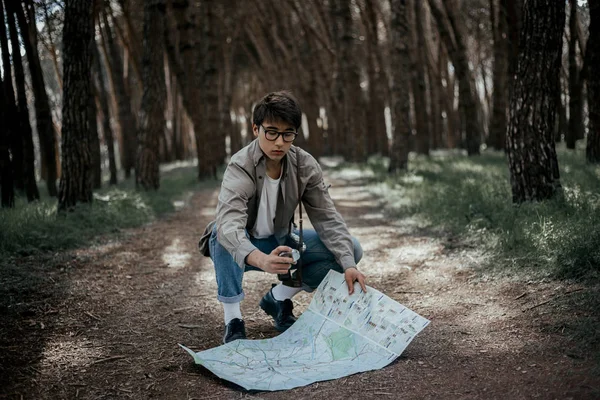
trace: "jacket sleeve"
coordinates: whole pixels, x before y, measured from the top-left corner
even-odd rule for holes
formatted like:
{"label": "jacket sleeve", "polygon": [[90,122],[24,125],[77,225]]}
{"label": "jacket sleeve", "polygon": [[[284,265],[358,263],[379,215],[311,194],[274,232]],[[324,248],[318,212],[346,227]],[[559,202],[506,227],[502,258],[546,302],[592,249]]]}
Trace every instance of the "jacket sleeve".
{"label": "jacket sleeve", "polygon": [[246,256],[256,249],[246,235],[246,231],[248,199],[254,195],[255,185],[253,179],[247,171],[237,163],[231,162],[226,169],[219,194],[216,214],[217,235],[217,239],[222,246],[231,254],[235,261],[241,268],[245,268],[245,260]]}
{"label": "jacket sleeve", "polygon": [[351,267],[356,267],[356,263],[354,257],[354,246],[350,234],[344,221],[335,208],[334,204],[329,194],[328,189],[324,181],[321,168],[316,160],[311,156],[303,156],[301,166],[301,175],[308,174],[306,187],[302,196],[303,204],[309,217],[311,222],[323,243],[334,255],[337,263],[345,270]]}

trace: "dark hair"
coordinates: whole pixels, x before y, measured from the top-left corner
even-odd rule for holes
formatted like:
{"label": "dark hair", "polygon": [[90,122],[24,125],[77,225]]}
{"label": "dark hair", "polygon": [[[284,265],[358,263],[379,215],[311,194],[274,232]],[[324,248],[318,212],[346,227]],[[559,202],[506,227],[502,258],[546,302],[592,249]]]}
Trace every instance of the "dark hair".
{"label": "dark hair", "polygon": [[253,124],[260,125],[266,120],[276,122],[284,122],[292,125],[296,130],[300,128],[302,121],[302,112],[297,101],[289,91],[279,91],[269,93],[262,98],[255,107],[253,113]]}

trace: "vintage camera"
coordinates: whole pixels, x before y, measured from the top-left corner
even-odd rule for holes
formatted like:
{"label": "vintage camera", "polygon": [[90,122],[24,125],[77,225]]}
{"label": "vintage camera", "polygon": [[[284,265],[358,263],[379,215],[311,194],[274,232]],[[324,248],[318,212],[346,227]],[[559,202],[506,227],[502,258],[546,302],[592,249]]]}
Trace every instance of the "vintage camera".
{"label": "vintage camera", "polygon": [[294,261],[295,262],[299,260],[300,258],[300,253],[298,250],[294,249],[290,252],[283,252],[279,253],[280,258],[281,257],[285,257],[292,258]]}
{"label": "vintage camera", "polygon": [[[293,264],[286,274],[278,274],[278,279],[288,286],[296,287],[301,286],[301,282],[293,279],[290,270],[293,268]],[[278,254],[281,257],[285,257],[292,258],[296,263],[300,258],[300,252],[294,248],[291,252],[282,252]]]}

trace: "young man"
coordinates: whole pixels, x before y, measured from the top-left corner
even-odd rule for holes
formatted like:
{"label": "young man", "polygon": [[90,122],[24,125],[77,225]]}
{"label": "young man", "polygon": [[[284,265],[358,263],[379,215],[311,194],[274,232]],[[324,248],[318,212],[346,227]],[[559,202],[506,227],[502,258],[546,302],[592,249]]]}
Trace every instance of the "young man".
{"label": "young man", "polygon": [[245,271],[258,270],[273,274],[286,274],[294,262],[292,258],[278,256],[283,252],[288,252],[297,246],[292,237],[294,212],[301,194],[302,204],[316,230],[304,230],[303,236],[306,249],[302,253],[302,287],[290,287],[281,282],[273,287],[260,302],[261,308],[274,319],[276,329],[283,332],[295,322],[291,298],[303,289],[311,293],[331,269],[344,273],[351,294],[356,280],[365,291],[365,276],[355,268],[362,255],[362,249],[356,239],[351,237],[344,222],[334,206],[324,182],[320,166],[310,154],[292,145],[301,124],[302,112],[297,102],[289,92],[282,91],[267,94],[256,106],[253,115],[253,132],[256,139],[233,156],[225,172],[218,200],[216,220],[208,225],[200,242],[201,253],[211,256],[214,263],[218,288],[218,299],[223,305],[225,320],[224,343],[247,337],[239,303],[243,300],[242,280]]}

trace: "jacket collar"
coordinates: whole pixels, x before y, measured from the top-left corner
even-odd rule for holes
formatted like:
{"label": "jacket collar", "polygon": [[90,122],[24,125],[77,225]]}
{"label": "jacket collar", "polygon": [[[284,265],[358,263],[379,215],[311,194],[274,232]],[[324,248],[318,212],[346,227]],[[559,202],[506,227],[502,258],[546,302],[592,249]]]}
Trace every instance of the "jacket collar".
{"label": "jacket collar", "polygon": [[[295,168],[294,160],[297,160],[298,156],[298,149],[296,146],[292,146],[288,152],[282,160],[283,168],[281,177],[285,187],[285,183],[291,170]],[[262,167],[261,169],[264,174],[265,156],[259,144],[258,139],[254,139],[250,146],[250,153],[252,157],[253,162],[255,169],[262,161]],[[262,185],[258,185],[257,190],[262,189]],[[283,203],[285,203],[285,196],[283,196]],[[295,185],[295,179],[294,182]]]}
{"label": "jacket collar", "polygon": [[254,165],[256,167],[260,161],[264,156],[264,154],[261,149],[257,138],[255,138],[251,144],[251,153]]}
{"label": "jacket collar", "polygon": [[[297,159],[297,146],[292,146],[288,152],[282,160],[283,167],[282,176],[284,178],[286,178],[290,170],[290,169],[294,167],[292,158]],[[255,167],[265,158],[265,156],[259,144],[258,139],[254,139],[250,146],[250,152],[252,157],[253,163]],[[294,157],[290,157],[290,153],[294,153]]]}

